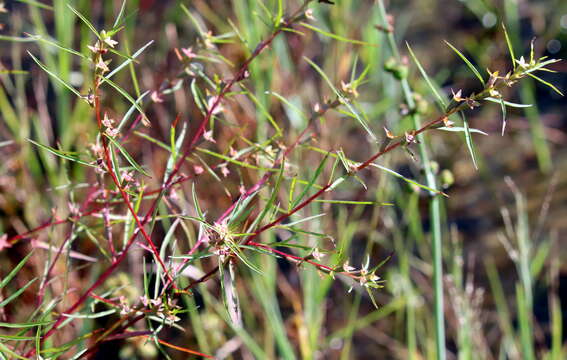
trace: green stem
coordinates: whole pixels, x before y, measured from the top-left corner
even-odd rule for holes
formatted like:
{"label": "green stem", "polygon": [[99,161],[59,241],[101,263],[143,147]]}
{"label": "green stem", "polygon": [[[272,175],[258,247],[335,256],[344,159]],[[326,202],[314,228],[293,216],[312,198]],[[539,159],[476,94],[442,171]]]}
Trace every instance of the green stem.
{"label": "green stem", "polygon": [[[441,222],[440,200],[438,196],[432,195],[429,208],[432,232],[432,246],[434,273],[433,277],[434,293],[434,310],[436,341],[436,351],[438,360],[442,360],[446,359],[445,340],[444,307],[443,289],[442,247]],[[423,134],[417,135],[419,155],[423,164],[423,168],[426,176],[426,185],[431,188],[436,188],[437,184],[436,178],[432,168],[426,143]],[[406,79],[400,80],[404,98],[412,114],[411,116],[414,128],[417,129],[421,128],[421,121],[419,116],[414,112],[415,104],[409,84]],[[388,44],[394,56],[401,62],[401,57],[398,50],[393,33],[389,32],[387,35]],[[386,13],[383,2],[379,1],[379,11],[382,23],[386,25]]]}

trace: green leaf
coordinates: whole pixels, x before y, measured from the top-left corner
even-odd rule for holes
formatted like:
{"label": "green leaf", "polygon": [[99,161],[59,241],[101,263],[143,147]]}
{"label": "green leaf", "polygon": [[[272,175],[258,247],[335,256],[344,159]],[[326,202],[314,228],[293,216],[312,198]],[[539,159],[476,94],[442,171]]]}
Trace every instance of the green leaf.
{"label": "green leaf", "polygon": [[506,126],[506,117],[507,113],[506,110],[506,106],[503,99],[501,97],[500,99],[501,109],[503,117],[502,120],[502,131],[501,135],[504,136],[504,134]]}
{"label": "green leaf", "polygon": [[43,3],[37,1],[31,0],[16,0],[16,1],[30,5],[46,10],[53,11],[53,7]]}
{"label": "green leaf", "polygon": [[13,300],[19,296],[30,286],[37,280],[37,278],[33,278],[35,279],[30,280],[27,284],[20,288],[3,301],[0,304],[0,308],[2,308],[8,304]]}
{"label": "green leaf", "polygon": [[[463,127],[440,127],[436,129],[439,130],[450,132],[464,132],[467,130]],[[469,132],[472,133],[476,133],[488,136],[488,133],[485,132],[481,130],[472,128],[469,128]]]}
{"label": "green leaf", "polygon": [[362,41],[348,38],[328,32],[304,22],[300,22],[298,25],[302,26],[319,33],[327,37],[340,41],[354,44],[375,47],[377,47],[377,45]]}
{"label": "green leaf", "polygon": [[21,260],[10,272],[6,277],[4,277],[0,283],[0,289],[1,289],[7,284],[17,275],[20,270],[26,263],[32,255],[34,251],[32,251]]}
{"label": "green leaf", "polygon": [[533,106],[532,104],[522,104],[509,102],[502,99],[490,97],[487,97],[482,99],[488,101],[500,104],[503,102],[506,106],[516,108],[525,108]]}
{"label": "green leaf", "polygon": [[557,93],[562,96],[564,96],[564,94],[556,87],[552,84],[542,79],[531,73],[527,73],[527,75],[528,75],[541,83],[549,87],[555,91]]}
{"label": "green leaf", "polygon": [[33,336],[26,336],[10,335],[6,335],[0,334],[0,339],[4,340],[15,341],[28,341],[33,340],[36,338]]}
{"label": "green leaf", "polygon": [[512,62],[513,68],[515,71],[516,67],[515,55],[514,53],[513,46],[506,28],[504,24],[505,23],[502,23],[502,27],[504,32],[505,37],[509,52]]}
{"label": "green leaf", "polygon": [[9,348],[1,342],[0,343],[0,355],[3,354],[7,354],[14,358],[22,360],[30,360],[16,353]]}
{"label": "green leaf", "polygon": [[373,163],[369,166],[372,166],[384,171],[396,177],[397,177],[410,184],[418,187],[428,191],[432,193],[442,195],[448,197],[446,196],[448,195],[443,192],[438,190],[419,183],[416,181],[406,177],[399,173],[386,167],[380,165],[375,163]]}
{"label": "green leaf", "polygon": [[381,203],[370,201],[364,201],[344,200],[327,200],[315,199],[314,202],[326,203],[335,204],[339,204],[360,205],[375,205],[392,206],[395,204],[391,203]]}
{"label": "green leaf", "polygon": [[106,77],[101,77],[110,85],[129,101],[135,108],[139,111],[143,118],[143,121],[149,124],[149,120],[146,115],[145,113],[137,101],[132,98],[127,92],[112,81]]}
{"label": "green leaf", "polygon": [[446,102],[440,94],[437,89],[433,82],[429,77],[422,65],[415,55],[409,44],[406,41],[406,45],[410,53],[410,55],[416,64],[416,65],[422,76],[435,96],[442,110],[446,108]]}
{"label": "green leaf", "polygon": [[193,182],[192,185],[192,192],[194,207],[201,221],[205,221],[205,217],[200,207],[197,195],[195,188],[195,182]]}
{"label": "green leaf", "polygon": [[[129,119],[136,109],[136,106],[132,105],[130,107],[121,120],[118,126],[116,127],[119,131],[123,129],[126,124],[128,119]],[[144,97],[148,95],[151,92],[148,90],[141,94],[136,100],[136,104],[141,104]]]}
{"label": "green leaf", "polygon": [[79,17],[89,28],[98,38],[102,40],[101,36],[100,35],[92,23],[84,16],[70,5],[68,3],[67,6],[77,17]]}
{"label": "green leaf", "polygon": [[26,139],[33,144],[54,154],[55,155],[67,160],[73,161],[83,165],[96,168],[97,166],[82,160],[77,157],[72,155],[73,153],[66,152],[58,150],[53,148],[36,142],[30,139]]}
{"label": "green leaf", "polygon": [[231,157],[226,156],[204,148],[196,147],[197,151],[210,155],[223,160],[230,163],[246,168],[257,170],[275,172],[279,171],[280,170],[276,169],[261,167],[241,161],[235,159]]}
{"label": "green leaf", "polygon": [[313,185],[323,170],[327,160],[329,158],[329,154],[326,154],[311,178],[308,184],[303,190],[299,196],[295,199],[292,205],[292,208],[295,208],[302,200],[308,192],[312,189]]}
{"label": "green leaf", "polygon": [[123,0],[121,7],[118,14],[112,27],[114,29],[116,29],[120,23],[121,19],[122,18],[126,8],[126,0]]}
{"label": "green leaf", "polygon": [[472,138],[470,129],[468,123],[465,118],[463,114],[461,113],[462,118],[465,131],[465,141],[470,154],[473,162],[474,167],[478,170],[478,167],[474,148],[474,144]]}
{"label": "green leaf", "polygon": [[20,42],[34,42],[35,40],[31,38],[27,37],[18,37],[12,36],[0,35],[0,39],[1,41]]}
{"label": "green leaf", "polygon": [[80,57],[85,60],[90,61],[91,59],[83,54],[77,51],[70,48],[68,48],[58,43],[58,42],[47,39],[40,35],[36,35],[28,34],[30,38],[43,43],[50,45],[67,52]]}
{"label": "green leaf", "polygon": [[39,67],[43,70],[49,75],[55,79],[65,87],[71,91],[78,97],[82,99],[83,97],[74,87],[67,83],[56,74],[51,71],[43,64],[33,55],[28,51],[28,53],[33,60],[37,63]]}
{"label": "green leaf", "polygon": [[26,75],[30,73],[28,71],[20,70],[0,70],[0,74],[4,74],[19,75]]}
{"label": "green leaf", "polygon": [[130,57],[115,68],[107,75],[103,77],[101,84],[105,82],[106,81],[121,70],[132,62],[141,54],[151,45],[153,44],[154,40],[151,40],[139,49]]}
{"label": "green leaf", "polygon": [[110,310],[102,311],[97,313],[87,314],[63,314],[64,317],[76,319],[93,319],[108,316],[117,312],[117,309],[108,309]]}
{"label": "green leaf", "polygon": [[341,101],[341,104],[345,105],[349,111],[353,114],[353,116],[361,125],[366,131],[373,140],[373,141],[377,142],[378,140],[375,134],[371,130],[369,126],[366,121],[362,118],[351,104],[349,100],[343,96],[341,92],[336,88],[328,77],[319,66],[312,61],[308,57],[303,57],[305,61],[309,63],[326,82],[336,95]]}
{"label": "green leaf", "polygon": [[118,141],[105,133],[104,135],[120,152],[126,159],[128,163],[130,163],[135,169],[137,171],[149,177],[151,177],[131,156]]}
{"label": "green leaf", "polygon": [[457,49],[447,41],[444,42],[462,59],[476,76],[481,82],[484,86],[485,83],[484,79],[478,71],[470,61]]}

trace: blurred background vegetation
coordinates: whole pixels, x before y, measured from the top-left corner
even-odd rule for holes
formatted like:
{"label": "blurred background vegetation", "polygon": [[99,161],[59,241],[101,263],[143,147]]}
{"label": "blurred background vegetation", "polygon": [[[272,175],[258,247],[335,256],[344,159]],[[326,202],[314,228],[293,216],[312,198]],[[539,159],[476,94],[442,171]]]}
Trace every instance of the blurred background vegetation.
{"label": "blurred background vegetation", "polygon": [[[473,133],[478,170],[474,166],[461,133],[432,130],[425,134],[433,169],[449,197],[441,200],[441,207],[447,359],[564,359],[567,294],[567,269],[564,264],[567,204],[567,109],[565,99],[548,87],[528,79],[504,93],[507,101],[534,105],[528,108],[509,108],[503,137],[501,106],[489,103],[466,113],[469,125],[488,134]],[[375,308],[367,293],[344,279],[322,276],[315,268],[251,252],[249,256],[264,272],[262,276],[241,265],[236,282],[243,314],[243,328],[232,325],[221,302],[218,278],[198,286],[193,297],[182,296],[180,304],[192,311],[180,314],[179,327],[165,327],[158,336],[165,341],[221,358],[436,359],[433,301],[433,269],[428,192],[377,168],[359,174],[367,189],[353,179],[337,189],[328,199],[368,201],[373,205],[312,203],[292,221],[323,213],[327,214],[305,224],[305,231],[329,234],[323,240],[304,234],[298,236],[307,249],[284,249],[306,257],[313,246],[322,249],[332,263],[335,246],[349,256],[349,264],[360,269],[368,254],[372,266],[393,255],[378,271],[386,287],[373,293],[379,306]],[[332,37],[300,26],[279,36],[251,65],[246,87],[254,96],[235,97],[224,103],[224,115],[214,126],[215,143],[201,144],[223,155],[243,146],[243,139],[261,143],[275,134],[272,118],[284,134],[269,146],[289,145],[306,126],[305,114],[334,93],[304,57],[316,63],[336,86],[368,70],[356,101],[373,133],[382,139],[384,127],[396,135],[414,128],[399,80],[384,66],[392,56],[384,29],[391,25],[408,77],[424,123],[440,116],[434,97],[408,53],[406,41],[430,76],[448,97],[452,90],[468,94],[482,89],[476,78],[443,40],[455,45],[481,70],[508,72],[512,67],[501,24],[505,23],[517,56],[527,55],[534,36],[536,55],[562,59],[567,57],[567,2],[550,0],[386,1],[388,26],[376,1],[335,0],[334,5],[312,2],[313,26],[338,36]],[[0,233],[10,238],[70,213],[69,204],[87,199],[97,175],[86,167],[63,161],[26,140],[87,155],[99,129],[90,107],[35,65],[27,50],[84,95],[92,85],[92,67],[72,54],[24,34],[39,35],[86,54],[95,40],[91,32],[67,7],[69,3],[100,29],[111,29],[122,1],[34,1],[5,1],[0,34]],[[206,72],[229,80],[256,45],[272,33],[267,14],[277,11],[278,1],[248,0],[126,1],[124,29],[115,36],[118,50],[129,55],[154,40],[132,65],[115,76],[114,81],[136,98],[146,91],[162,93],[187,74],[176,52],[190,47],[202,57],[194,61]],[[169,155],[139,133],[169,143],[170,127],[177,115],[194,132],[202,118],[187,81],[180,87],[142,104],[153,126],[130,133],[123,145],[153,176],[144,180],[150,189],[158,186]],[[316,125],[312,136],[291,154],[289,161],[299,178],[308,180],[323,158],[314,148],[344,152],[349,159],[362,162],[378,150],[361,125],[343,112],[329,111]],[[55,279],[44,296],[57,302],[54,313],[68,307],[108,265],[94,239],[101,233],[100,218],[84,220],[95,234],[80,230],[73,240],[73,251],[103,260],[95,263],[69,257],[56,260]],[[225,177],[218,166],[177,188],[179,206],[192,207],[192,182],[206,216],[215,219],[233,202],[241,185],[252,186],[261,176],[258,171],[230,163]],[[35,277],[41,277],[55,253],[45,249],[62,245],[71,225],[62,223],[0,248],[0,275],[5,276],[34,247],[34,254],[15,279],[1,291],[3,299]],[[185,353],[138,338],[104,342],[96,349],[95,358],[187,358]],[[134,247],[129,258],[99,292],[114,289],[135,303],[143,293],[142,249]],[[423,161],[399,149],[380,159],[379,164],[424,184]],[[26,322],[36,310],[37,284],[33,284],[15,301],[0,310],[0,322]],[[112,323],[113,319],[84,317],[63,328],[47,347],[55,348]],[[112,117],[120,119],[132,105],[111,87],[102,96],[103,107]],[[558,62],[541,78],[567,90],[566,62]],[[223,160],[204,151],[191,158],[186,174],[207,163],[212,167]],[[208,38],[231,65],[210,62],[204,55]],[[178,235],[179,255],[188,249],[184,235],[194,238],[199,226],[188,223]],[[261,235],[263,243],[290,238],[288,231],[276,229]],[[67,358],[90,345],[88,338],[71,348],[51,353]],[[166,220],[155,227],[153,237],[161,240],[173,225]],[[283,1],[286,14],[300,7],[301,1]],[[93,314],[107,309],[103,303],[92,304]],[[111,68],[123,60],[113,54]],[[196,270],[215,268],[206,261]]]}

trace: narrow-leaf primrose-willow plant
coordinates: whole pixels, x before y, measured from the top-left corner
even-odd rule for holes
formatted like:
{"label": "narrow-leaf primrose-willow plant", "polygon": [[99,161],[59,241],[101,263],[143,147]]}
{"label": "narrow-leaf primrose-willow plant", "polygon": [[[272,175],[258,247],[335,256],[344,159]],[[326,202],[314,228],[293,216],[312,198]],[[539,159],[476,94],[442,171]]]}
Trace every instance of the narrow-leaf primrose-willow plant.
{"label": "narrow-leaf primrose-willow plant", "polygon": [[[375,160],[398,147],[411,147],[417,140],[416,136],[430,129],[453,126],[448,117],[462,110],[478,106],[481,101],[498,101],[505,104],[500,91],[528,75],[556,89],[532,74],[536,71],[550,71],[545,67],[558,60],[534,59],[532,46],[530,60],[514,60],[514,71],[502,76],[493,71],[481,92],[464,97],[461,90],[455,93],[443,116],[421,127],[397,136],[386,129],[386,145],[364,162],[355,162],[347,158],[342,150],[329,150],[310,180],[294,179],[292,184],[300,183],[307,186],[298,198],[291,198],[287,209],[278,203],[278,192],[281,180],[289,171],[288,158],[292,151],[306,142],[305,136],[309,128],[328,111],[346,107],[373,138],[368,122],[350,105],[358,95],[358,81],[342,82],[339,91],[316,63],[307,60],[334,90],[337,99],[316,104],[304,130],[290,145],[277,147],[265,144],[252,144],[250,148],[259,148],[266,163],[256,166],[240,161],[240,153],[221,154],[196,146],[201,139],[215,143],[213,122],[225,112],[227,100],[237,92],[233,87],[245,88],[244,82],[250,78],[249,64],[269,47],[277,36],[285,31],[294,32],[293,26],[308,16],[307,5],[313,1],[304,1],[302,6],[289,16],[275,16],[272,32],[254,48],[232,78],[223,80],[218,75],[211,79],[192,61],[207,58],[195,47],[182,48],[179,56],[185,66],[181,77],[200,78],[210,86],[204,91],[198,89],[195,81],[191,81],[191,92],[203,116],[192,138],[182,147],[185,131],[176,140],[175,135],[176,118],[171,130],[171,146],[157,141],[153,142],[172,153],[162,183],[154,190],[134,189],[135,176],[151,175],[130,156],[120,142],[123,123],[128,113],[119,124],[101,108],[101,87],[105,84],[122,95],[139,114],[139,119],[146,125],[151,124],[140,103],[147,92],[135,99],[109,78],[124,65],[111,70],[108,53],[127,58],[123,64],[132,62],[133,57],[120,54],[115,49],[117,41],[113,39],[120,29],[118,18],[113,29],[99,32],[87,19],[74,9],[70,8],[98,38],[90,47],[88,60],[94,68],[92,90],[83,95],[33,58],[43,70],[94,108],[99,131],[94,150],[96,161],[89,165],[96,166],[104,196],[104,208],[80,212],[67,219],[54,221],[29,232],[37,231],[67,222],[74,222],[82,217],[101,211],[107,227],[112,225],[108,210],[117,203],[126,206],[136,228],[126,233],[122,249],[111,249],[111,264],[84,293],[59,315],[44,334],[38,333],[38,346],[55,333],[90,297],[119,311],[120,318],[105,331],[97,334],[92,346],[82,355],[91,354],[102,341],[128,337],[127,329],[140,320],[146,319],[159,322],[159,326],[138,335],[149,337],[157,343],[165,344],[156,336],[164,325],[175,326],[182,311],[175,301],[175,297],[185,294],[217,273],[221,274],[224,299],[231,322],[238,328],[243,324],[236,292],[235,265],[240,263],[259,274],[262,270],[247,257],[246,250],[285,259],[298,265],[308,264],[333,278],[338,275],[349,278],[353,285],[358,284],[367,291],[374,305],[378,307],[371,290],[383,287],[378,270],[389,258],[372,267],[369,256],[360,268],[351,265],[345,256],[339,256],[329,266],[321,262],[329,251],[316,247],[302,246],[308,255],[299,256],[276,249],[280,245],[261,243],[259,236],[271,229],[281,228],[295,231],[294,226],[324,215],[319,214],[293,222],[290,218],[334,189],[346,179],[353,178],[364,184],[356,174],[364,169],[372,167],[383,169]],[[211,174],[220,169],[226,177],[227,163],[243,165],[267,172],[252,187],[240,189],[240,195],[217,220],[209,220],[201,209],[193,186],[194,208],[198,216],[192,217],[175,213],[170,216],[195,221],[200,227],[196,242],[184,256],[170,256],[171,260],[184,259],[178,266],[171,266],[151,238],[153,223],[168,216],[157,217],[160,201],[173,186],[201,174],[203,167],[192,176],[181,175],[181,166],[196,152],[207,153],[223,160],[217,167],[210,167],[203,162]],[[139,233],[143,236],[146,244],[140,245],[150,252],[164,277],[157,276],[154,296],[149,295],[149,282],[144,262],[144,294],[137,305],[131,305],[124,297],[116,302],[94,293],[112,274],[125,259]],[[177,287],[178,277],[188,265],[207,257],[215,257],[217,266],[182,289]],[[267,205],[257,214],[251,207],[252,201],[260,197],[259,190],[268,185],[273,186]],[[180,82],[150,93],[151,100],[158,103],[163,101],[163,96],[181,86]],[[335,159],[330,178],[321,185],[317,184],[327,159]],[[215,42],[225,40],[203,31],[204,47],[210,52]],[[144,218],[139,216],[140,202],[151,195],[153,200]],[[119,164],[119,153],[137,173],[122,170]],[[109,175],[116,189],[107,192],[104,186],[104,175]],[[56,155],[74,161],[79,159],[59,150],[47,149]],[[445,194],[431,187],[424,187],[435,196]],[[23,237],[19,234],[5,243],[10,244]],[[26,354],[29,358],[37,351],[33,348]],[[339,174],[341,163],[347,174]],[[334,4],[330,1],[319,0],[319,3]],[[269,182],[276,175],[275,186]],[[111,231],[107,237],[112,247]]]}

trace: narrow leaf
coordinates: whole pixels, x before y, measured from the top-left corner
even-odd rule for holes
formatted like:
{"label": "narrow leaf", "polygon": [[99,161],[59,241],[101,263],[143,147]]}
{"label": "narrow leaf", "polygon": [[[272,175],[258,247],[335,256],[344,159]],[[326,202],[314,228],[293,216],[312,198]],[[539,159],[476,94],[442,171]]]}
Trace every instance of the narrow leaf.
{"label": "narrow leaf", "polygon": [[465,118],[461,113],[465,131],[465,141],[470,154],[473,162],[474,167],[478,170],[478,167],[474,148],[474,144],[472,138],[470,129],[468,123]]}
{"label": "narrow leaf", "polygon": [[333,91],[341,101],[341,104],[345,105],[349,111],[353,114],[353,116],[361,125],[366,131],[373,140],[373,141],[377,142],[378,140],[375,134],[371,130],[369,126],[366,121],[362,118],[350,103],[350,101],[342,95],[342,93],[336,88],[328,77],[319,66],[312,61],[308,58],[304,56],[304,60],[310,64],[316,71],[326,82]]}
{"label": "narrow leaf", "polygon": [[125,158],[129,164],[130,163],[135,169],[135,170],[149,177],[151,177],[132,157],[117,140],[106,134],[104,134],[107,139],[116,147]]}
{"label": "narrow leaf", "polygon": [[117,28],[120,23],[126,7],[126,0],[123,0],[120,10],[118,14],[112,27],[113,29]]}
{"label": "narrow leaf", "polygon": [[446,108],[446,103],[445,101],[438,91],[436,87],[431,80],[420,62],[416,56],[415,55],[409,44],[406,41],[406,45],[410,53],[410,55],[416,64],[416,65],[422,76],[435,96],[441,108],[442,109]]}
{"label": "narrow leaf", "polygon": [[96,168],[97,166],[82,160],[75,156],[71,155],[71,153],[69,153],[55,149],[51,147],[38,143],[30,139],[26,139],[35,145],[52,153],[55,155],[67,160],[73,161],[83,165]]}
{"label": "narrow leaf", "polygon": [[516,108],[525,108],[533,106],[532,104],[522,104],[509,102],[502,99],[490,97],[488,97],[481,99],[499,104],[503,102],[506,106]]}
{"label": "narrow leaf", "polygon": [[502,23],[502,27],[504,32],[505,37],[509,52],[511,58],[514,71],[516,68],[515,54],[514,53],[513,46],[506,28],[504,24],[505,23]]}
{"label": "narrow leaf", "polygon": [[6,277],[4,277],[0,283],[0,289],[1,289],[7,284],[17,275],[20,270],[26,263],[29,259],[33,253],[33,251],[32,251],[19,262],[10,272]]}
{"label": "narrow leaf", "polygon": [[148,126],[149,124],[149,120],[146,115],[145,113],[137,101],[132,98],[130,94],[127,93],[127,92],[112,81],[106,77],[103,77],[108,84],[110,85],[129,101],[135,108],[139,111],[143,118],[142,119]]}
{"label": "narrow leaf", "polygon": [[102,40],[100,35],[92,23],[84,16],[70,5],[68,4],[67,3],[68,8],[78,17],[86,24],[89,28],[98,38]]}
{"label": "narrow leaf", "polygon": [[562,96],[564,96],[564,94],[556,87],[552,84],[542,79],[531,73],[527,73],[528,75],[541,83],[549,87],[555,91],[557,93]]}
{"label": "narrow leaf", "polygon": [[30,286],[37,280],[37,278],[33,278],[35,279],[30,280],[27,284],[20,288],[3,301],[0,304],[0,308],[2,308],[8,304],[13,300],[18,297]]}
{"label": "narrow leaf", "polygon": [[55,79],[65,87],[74,93],[77,97],[82,98],[84,97],[74,88],[74,87],[67,83],[57,75],[51,71],[43,64],[33,55],[28,51],[28,53],[32,58],[38,65],[43,70],[49,75]]}
{"label": "narrow leaf", "polygon": [[503,118],[502,119],[502,130],[501,135],[504,136],[504,134],[506,126],[506,106],[503,99],[501,98],[500,97],[500,101]]}
{"label": "narrow leaf", "polygon": [[340,41],[359,45],[363,45],[368,46],[377,47],[377,45],[362,41],[348,38],[335,34],[326,31],[309,24],[304,22],[300,22],[299,25],[319,33],[327,37]]}
{"label": "narrow leaf", "polygon": [[484,79],[472,63],[457,49],[447,41],[444,42],[462,59],[476,76],[481,82],[484,86],[485,82]]}

